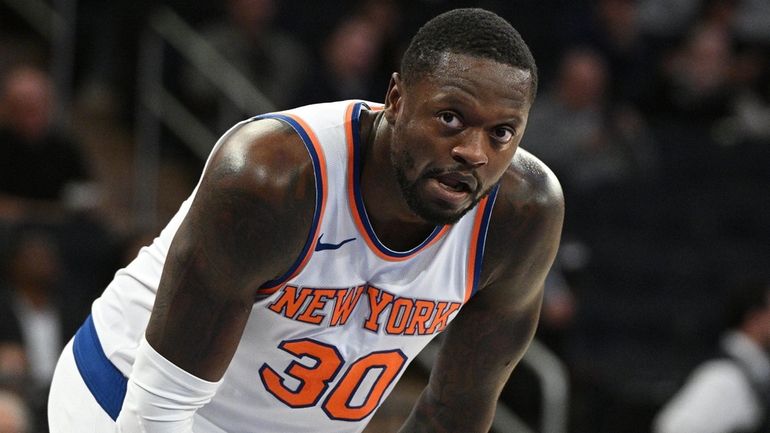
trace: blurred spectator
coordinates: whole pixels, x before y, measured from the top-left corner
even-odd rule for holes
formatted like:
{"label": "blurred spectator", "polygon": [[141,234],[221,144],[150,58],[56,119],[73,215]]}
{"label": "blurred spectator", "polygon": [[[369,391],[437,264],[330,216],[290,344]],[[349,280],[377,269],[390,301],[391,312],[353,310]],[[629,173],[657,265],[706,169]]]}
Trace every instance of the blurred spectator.
{"label": "blurred spectator", "polygon": [[[376,29],[381,38],[378,58],[375,64],[376,70],[369,73],[374,77],[374,86],[381,85],[381,89],[374,89],[371,100],[380,101],[384,99],[384,90],[387,85],[386,81],[394,71],[400,71],[400,63],[403,52],[406,48],[405,43],[400,37],[405,31],[406,21],[404,14],[404,7],[402,3],[396,0],[365,0],[358,5],[358,15]],[[383,95],[376,95],[377,91]]]}
{"label": "blurred spectator", "polygon": [[[275,25],[274,18],[279,4],[272,0],[227,0],[226,5],[226,19],[209,25],[201,30],[201,35],[272,102],[274,106],[283,109],[288,108],[288,104],[296,98],[300,87],[308,75],[308,54],[303,46],[292,36],[283,32]],[[196,71],[186,70],[182,85],[197,107],[204,109],[203,115],[216,120],[216,130],[223,131],[236,122],[260,113],[244,113],[218,93],[216,87]]]}
{"label": "blurred spectator", "polygon": [[402,19],[402,10],[397,0],[365,0],[359,4],[359,15],[368,21],[370,25],[377,27],[379,32],[389,38],[395,38],[399,35],[399,30]]}
{"label": "blurred spectator", "polygon": [[589,190],[609,182],[617,182],[643,172],[648,176],[654,159],[653,151],[640,119],[631,112],[611,112],[607,98],[608,72],[605,60],[594,51],[583,49],[573,49],[565,54],[553,89],[540,97],[531,112],[528,126],[522,146],[531,151],[549,165],[560,178],[568,195],[572,192]]}
{"label": "blurred spectator", "polygon": [[378,81],[381,77],[375,78],[377,69],[381,60],[384,36],[380,28],[371,24],[368,18],[356,15],[343,20],[338,25],[325,40],[321,49],[321,65],[317,75],[311,78],[300,93],[295,105],[356,98],[379,101],[384,98],[383,90],[387,84]]}
{"label": "blurred spectator", "polygon": [[[657,85],[646,105],[647,113],[662,123],[672,121],[677,124],[688,123],[695,133],[706,130],[709,140],[725,141],[725,131],[716,129],[719,123],[735,113],[735,119],[750,130],[749,134],[762,133],[763,102],[756,97],[764,93],[761,85],[767,61],[767,49],[770,44],[770,3],[760,0],[705,0],[679,2],[689,4],[692,26],[682,27],[680,41],[663,63]],[[735,134],[735,128],[727,133]],[[762,27],[765,32],[755,30]]]}
{"label": "blurred spectator", "polygon": [[8,391],[0,389],[0,433],[33,433],[31,416],[28,408],[23,400],[17,395]]}
{"label": "blurred spectator", "polygon": [[[681,43],[668,55],[662,61],[652,90],[640,106],[652,125],[655,136],[660,145],[661,166],[667,180],[680,186],[697,188],[702,182],[714,180],[725,169],[716,140],[719,132],[715,125],[730,115],[736,88],[732,77],[735,55],[730,34],[718,26],[700,25],[692,29]],[[681,203],[688,202],[685,196]]]}
{"label": "blurred spectator", "polygon": [[764,281],[736,288],[731,294],[727,312],[729,330],[720,343],[720,355],[716,358],[705,362],[694,370],[684,386],[664,407],[654,423],[654,432],[659,433],[719,433],[750,432],[763,433],[770,431],[770,333],[770,284]]}
{"label": "blurred spectator", "polygon": [[66,207],[83,208],[94,204],[94,188],[85,183],[88,179],[88,171],[77,146],[67,133],[58,129],[53,117],[56,102],[51,80],[47,73],[34,67],[22,65],[12,69],[3,77],[0,92],[0,219],[11,220],[34,216],[48,218],[59,216]]}
{"label": "blurred spectator", "polygon": [[731,68],[734,63],[734,53],[732,49],[730,34],[723,29],[716,26],[700,26],[695,28],[663,64],[656,91],[648,102],[647,111],[650,115],[662,121],[685,122],[700,130],[706,129],[716,121],[726,115],[729,107],[729,100],[732,95]]}
{"label": "blurred spectator", "polygon": [[585,23],[575,23],[567,43],[572,45],[581,44],[591,47],[604,58],[610,79],[607,83],[607,97],[614,105],[635,101],[649,90],[652,73],[655,67],[655,54],[643,34],[639,17],[639,2],[635,0],[602,0],[590,3],[592,12]]}
{"label": "blurred spectator", "polygon": [[[767,178],[767,171],[760,161],[767,160],[767,146],[749,152],[743,147],[730,147],[725,144],[736,144],[749,134],[748,130],[736,134],[736,119],[761,119],[763,102],[751,81],[760,80],[761,61],[752,58],[749,51],[739,52],[734,35],[721,23],[729,13],[728,7],[715,4],[662,63],[656,86],[642,109],[648,115],[661,150],[661,167],[668,183],[674,185],[668,210],[671,218],[678,218],[679,230],[694,239],[721,238],[726,234],[739,233],[743,236],[753,231],[753,227],[767,227],[758,220],[766,220],[768,214],[762,212],[766,187],[756,182],[754,176]],[[750,234],[746,239],[751,239],[758,234]]]}
{"label": "blurred spectator", "polygon": [[28,382],[24,392],[37,414],[44,414],[47,392],[56,363],[66,337],[72,334],[72,325],[68,326],[64,323],[77,319],[73,317],[64,317],[60,299],[70,295],[63,286],[63,268],[55,242],[44,230],[34,227],[22,227],[16,231],[8,246],[0,277],[0,283],[9,295],[0,306],[0,311],[11,332],[15,327],[20,334],[28,369]]}
{"label": "blurred spectator", "polygon": [[685,34],[695,21],[700,19],[715,23],[720,22],[727,29],[740,38],[757,42],[761,41],[770,42],[770,4],[765,0],[642,0],[639,5],[642,25],[646,33],[658,38],[671,39]]}
{"label": "blurred spectator", "polygon": [[731,112],[718,126],[716,139],[720,144],[727,145],[745,144],[747,142],[759,142],[770,143],[770,78],[770,44],[767,48],[756,44],[742,43],[736,51],[735,62],[732,75],[736,90],[735,94],[732,100]]}
{"label": "blurred spectator", "polygon": [[638,99],[639,95],[648,90],[650,73],[654,70],[654,57],[642,35],[638,17],[638,3],[634,0],[601,0],[598,5],[595,46],[608,60],[609,71],[613,79],[610,82],[611,98],[615,101],[625,101]]}

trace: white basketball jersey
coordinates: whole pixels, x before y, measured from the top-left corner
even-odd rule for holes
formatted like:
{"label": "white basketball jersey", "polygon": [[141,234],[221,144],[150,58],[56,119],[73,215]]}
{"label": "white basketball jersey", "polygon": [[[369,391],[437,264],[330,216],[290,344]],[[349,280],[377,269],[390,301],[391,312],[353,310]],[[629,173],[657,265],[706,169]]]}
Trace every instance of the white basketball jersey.
{"label": "white basketball jersey", "polygon": [[[377,239],[364,208],[358,181],[361,167],[360,155],[359,118],[361,110],[381,109],[374,104],[348,101],[314,105],[255,118],[276,118],[288,124],[303,138],[315,166],[317,200],[312,229],[301,256],[283,277],[262,286],[238,348],[214,399],[196,413],[196,432],[298,432],[327,433],[360,432],[409,364],[426,344],[449,324],[477,287],[487,226],[496,190],[454,225],[437,227],[421,244],[409,251],[391,251]],[[151,246],[144,248],[132,263],[120,271],[93,308],[94,324],[106,357],[125,375],[130,374],[136,347],[146,327],[170,242],[189,208],[191,197]]]}

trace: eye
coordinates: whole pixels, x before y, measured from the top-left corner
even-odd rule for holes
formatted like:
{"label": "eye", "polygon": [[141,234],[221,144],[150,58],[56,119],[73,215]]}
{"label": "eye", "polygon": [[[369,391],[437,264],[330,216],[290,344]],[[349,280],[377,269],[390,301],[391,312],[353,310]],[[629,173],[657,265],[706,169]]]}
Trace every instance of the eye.
{"label": "eye", "polygon": [[515,131],[508,127],[498,127],[493,130],[491,135],[494,140],[500,143],[506,143],[510,141],[515,136]]}
{"label": "eye", "polygon": [[463,124],[458,115],[452,112],[446,112],[446,111],[438,114],[439,119],[442,123],[451,128],[458,129],[463,127]]}

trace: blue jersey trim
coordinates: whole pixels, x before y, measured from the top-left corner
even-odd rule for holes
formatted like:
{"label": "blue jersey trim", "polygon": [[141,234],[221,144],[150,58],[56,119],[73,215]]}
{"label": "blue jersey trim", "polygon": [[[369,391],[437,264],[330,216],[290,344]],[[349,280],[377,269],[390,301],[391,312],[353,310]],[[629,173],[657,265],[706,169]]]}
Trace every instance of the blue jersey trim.
{"label": "blue jersey trim", "polygon": [[90,314],[74,337],[73,350],[76,365],[84,382],[97,402],[112,419],[116,420],[121,410],[126,393],[127,385],[127,379],[107,358],[100,344],[91,315]]}
{"label": "blue jersey trim", "polygon": [[382,244],[376,235],[372,227],[364,205],[364,203],[360,189],[361,162],[360,114],[363,107],[369,108],[365,103],[360,102],[355,105],[351,116],[353,145],[354,154],[352,156],[354,159],[353,185],[357,211],[365,229],[366,234],[379,251],[385,255],[396,258],[404,258],[416,253],[427,245],[442,232],[443,226],[436,226],[430,235],[421,243],[417,246],[407,251],[401,252],[395,251]]}
{"label": "blue jersey trim", "polygon": [[275,113],[255,117],[253,120],[258,120],[268,118],[280,120],[290,125],[301,138],[312,159],[315,179],[316,193],[315,207],[313,219],[309,234],[301,253],[289,269],[289,270],[279,277],[263,284],[259,289],[275,287],[281,285],[291,277],[303,262],[315,240],[315,233],[321,217],[324,189],[324,180],[322,174],[321,163],[314,145],[307,131],[294,119],[286,115]]}
{"label": "blue jersey trim", "polygon": [[492,212],[499,188],[499,183],[490,192],[487,203],[484,209],[480,228],[478,234],[478,242],[477,244],[475,261],[472,291],[470,297],[472,297],[478,291],[479,281],[483,265],[483,259],[485,243]]}

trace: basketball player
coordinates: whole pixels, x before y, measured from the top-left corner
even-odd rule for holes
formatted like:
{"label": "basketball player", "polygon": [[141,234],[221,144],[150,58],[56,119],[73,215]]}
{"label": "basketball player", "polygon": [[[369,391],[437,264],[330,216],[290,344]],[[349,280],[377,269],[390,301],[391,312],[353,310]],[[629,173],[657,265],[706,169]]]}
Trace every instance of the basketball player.
{"label": "basketball player", "polygon": [[122,271],[94,303],[91,315],[63,353],[52,386],[49,409],[51,432],[360,432],[418,352],[441,331],[448,331],[429,382],[401,431],[406,432],[488,432],[500,390],[531,340],[538,318],[544,280],[558,247],[563,217],[563,198],[556,178],[540,161],[519,147],[536,90],[537,74],[533,57],[517,32],[502,18],[480,9],[460,9],[435,17],[418,32],[405,54],[401,72],[393,74],[383,106],[358,100],[323,104],[258,117],[235,126],[220,139],[209,158],[199,185],[159,237]]}

